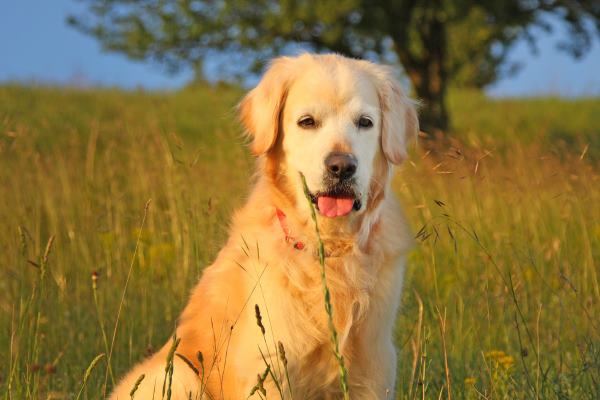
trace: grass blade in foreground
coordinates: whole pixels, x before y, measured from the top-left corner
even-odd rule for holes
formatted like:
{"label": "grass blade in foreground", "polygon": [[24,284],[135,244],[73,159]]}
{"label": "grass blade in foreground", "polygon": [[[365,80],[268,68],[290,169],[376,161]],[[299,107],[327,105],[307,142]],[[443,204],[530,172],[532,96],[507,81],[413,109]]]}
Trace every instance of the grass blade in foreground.
{"label": "grass blade in foreground", "polygon": [[101,353],[94,358],[88,367],[85,372],[80,390],[77,395],[76,400],[80,399],[84,391],[92,372],[96,366],[103,357],[105,357],[105,353]]}
{"label": "grass blade in foreground", "polygon": [[315,230],[317,238],[319,261],[321,268],[321,277],[325,302],[325,309],[328,315],[329,330],[330,329],[334,355],[338,361],[340,372],[340,384],[343,394],[345,400],[349,400],[349,390],[347,381],[348,375],[343,356],[339,350],[338,335],[333,322],[333,311],[331,303],[329,289],[326,282],[325,259],[324,246],[321,239],[317,221],[315,208],[311,200],[309,192],[304,175],[300,172],[305,195],[311,211],[311,216],[315,226]]}

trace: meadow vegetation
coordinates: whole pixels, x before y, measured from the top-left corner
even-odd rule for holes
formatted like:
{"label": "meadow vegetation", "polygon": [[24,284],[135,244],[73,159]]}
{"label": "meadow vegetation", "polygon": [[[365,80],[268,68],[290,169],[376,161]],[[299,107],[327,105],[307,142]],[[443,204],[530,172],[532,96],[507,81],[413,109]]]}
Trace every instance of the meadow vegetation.
{"label": "meadow vegetation", "polygon": [[[175,321],[203,268],[211,263],[226,238],[229,217],[248,192],[254,161],[248,153],[233,109],[243,92],[236,87],[196,85],[174,93],[33,87],[5,84],[0,87],[0,387],[3,399],[96,399],[141,357],[158,348],[172,335]],[[394,189],[401,198],[415,235],[415,246],[410,256],[396,337],[399,353],[397,399],[463,398],[468,399],[600,399],[600,127],[600,100],[528,99],[492,100],[477,92],[455,92],[449,97],[457,139],[452,147],[436,154],[416,149],[394,177]]]}

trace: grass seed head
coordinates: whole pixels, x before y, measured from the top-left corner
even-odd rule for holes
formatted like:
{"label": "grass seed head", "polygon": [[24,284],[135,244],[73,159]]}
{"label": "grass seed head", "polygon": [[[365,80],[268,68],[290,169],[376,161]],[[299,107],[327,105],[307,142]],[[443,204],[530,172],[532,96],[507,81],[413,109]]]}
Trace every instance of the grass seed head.
{"label": "grass seed head", "polygon": [[264,336],[266,331],[264,326],[262,322],[262,318],[259,306],[257,305],[259,304],[255,304],[255,314],[257,322],[257,324],[259,327],[263,336]]}
{"label": "grass seed head", "polygon": [[287,366],[287,360],[284,346],[282,342],[278,340],[278,344],[279,356],[284,366]]}
{"label": "grass seed head", "polygon": [[143,374],[139,376],[135,382],[130,392],[130,396],[132,400],[133,399],[135,394],[139,387],[141,383],[144,379],[145,378],[145,374]]}

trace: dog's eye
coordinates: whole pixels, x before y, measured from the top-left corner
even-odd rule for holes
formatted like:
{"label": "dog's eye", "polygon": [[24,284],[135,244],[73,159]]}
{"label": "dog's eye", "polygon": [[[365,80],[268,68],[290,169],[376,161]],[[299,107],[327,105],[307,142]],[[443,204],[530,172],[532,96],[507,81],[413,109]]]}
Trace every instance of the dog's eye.
{"label": "dog's eye", "polygon": [[314,128],[318,125],[317,124],[314,118],[310,116],[303,116],[298,120],[297,125],[302,128],[309,129]]}
{"label": "dog's eye", "polygon": [[359,119],[357,122],[357,126],[360,128],[371,128],[373,125],[373,123],[371,119],[367,117],[363,116],[359,118]]}

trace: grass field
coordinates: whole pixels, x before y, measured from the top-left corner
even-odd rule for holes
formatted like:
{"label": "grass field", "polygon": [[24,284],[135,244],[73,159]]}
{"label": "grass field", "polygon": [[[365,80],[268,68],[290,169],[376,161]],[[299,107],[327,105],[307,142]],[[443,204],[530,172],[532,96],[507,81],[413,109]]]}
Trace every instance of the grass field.
{"label": "grass field", "polygon": [[[231,211],[243,202],[254,163],[245,148],[232,108],[242,93],[237,88],[196,86],[171,94],[33,87],[0,86],[0,394],[5,399],[95,399],[138,359],[165,343],[192,286],[223,244]],[[402,199],[417,241],[410,258],[402,306],[397,325],[397,343],[399,350],[398,399],[449,397],[471,399],[600,399],[600,100],[521,99],[493,101],[476,92],[459,92],[450,98],[456,131],[464,145],[437,156],[416,149],[395,177],[394,188]],[[118,324],[110,370],[105,356],[84,374],[98,354],[109,354],[116,320]],[[119,309],[131,264],[133,268],[119,319]]]}

